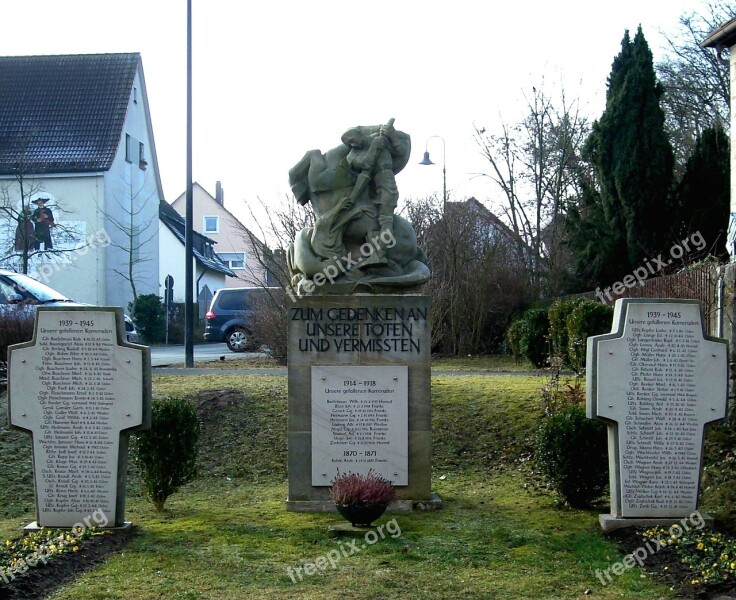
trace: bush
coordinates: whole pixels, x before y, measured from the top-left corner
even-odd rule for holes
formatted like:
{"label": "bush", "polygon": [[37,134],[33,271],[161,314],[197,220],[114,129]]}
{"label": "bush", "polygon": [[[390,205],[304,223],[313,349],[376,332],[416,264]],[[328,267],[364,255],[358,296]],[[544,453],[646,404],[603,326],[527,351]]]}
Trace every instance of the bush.
{"label": "bush", "polygon": [[580,298],[569,300],[558,299],[552,304],[548,310],[548,315],[550,324],[549,333],[552,354],[560,359],[561,363],[566,367],[570,367],[568,353],[568,318],[570,314],[574,309],[583,299]]}
{"label": "bush", "polygon": [[153,401],[151,426],[150,430],[138,433],[132,436],[132,447],[134,460],[141,471],[141,477],[145,493],[155,504],[157,511],[163,511],[166,499],[196,476],[197,449],[200,427],[195,407],[187,399],[171,397]]}
{"label": "bush", "polygon": [[288,329],[287,324],[288,306],[290,302],[284,290],[276,290],[264,288],[264,293],[253,295],[251,308],[253,312],[250,318],[254,337],[258,344],[265,345],[270,355],[280,364],[286,364],[288,343],[287,334]]}
{"label": "bush", "polygon": [[143,294],[134,300],[130,305],[131,316],[134,320],[140,334],[144,341],[150,344],[158,344],[162,342],[166,339],[166,308],[161,299],[155,294]]}
{"label": "bush", "polygon": [[524,355],[521,350],[521,338],[524,326],[524,321],[521,319],[516,319],[508,328],[505,335],[507,347],[513,356],[517,364],[521,364],[524,357]]}
{"label": "bush", "polygon": [[[170,313],[168,324],[168,344],[185,344],[185,307],[184,303],[173,303]],[[199,318],[199,303],[195,302],[192,306],[193,316],[193,343],[198,344],[204,342],[204,331],[206,320]],[[166,324],[165,311],[164,313],[164,325]]]}
{"label": "bush", "polygon": [[7,350],[8,346],[23,342],[29,341],[33,338],[34,322],[34,307],[6,305],[0,305],[0,361],[5,362],[7,359]]}
{"label": "bush", "polygon": [[546,365],[549,354],[549,342],[548,338],[549,326],[549,319],[546,309],[529,309],[523,314],[519,347],[521,354],[525,356],[528,360],[538,368],[542,368]]}
{"label": "bush", "polygon": [[608,480],[608,460],[606,426],[601,422],[586,418],[584,406],[575,405],[564,407],[544,420],[537,434],[537,461],[542,473],[553,488],[569,505],[578,508],[587,508],[602,494]]}
{"label": "bush", "polygon": [[570,368],[579,374],[585,368],[588,337],[610,332],[613,318],[613,308],[596,301],[586,299],[577,303],[567,318],[568,342],[568,358]]}
{"label": "bush", "polygon": [[716,518],[723,527],[732,533],[736,533],[736,410],[730,408],[731,415],[727,422],[708,427],[705,440],[703,477],[702,482],[703,496],[708,505],[716,508]]}

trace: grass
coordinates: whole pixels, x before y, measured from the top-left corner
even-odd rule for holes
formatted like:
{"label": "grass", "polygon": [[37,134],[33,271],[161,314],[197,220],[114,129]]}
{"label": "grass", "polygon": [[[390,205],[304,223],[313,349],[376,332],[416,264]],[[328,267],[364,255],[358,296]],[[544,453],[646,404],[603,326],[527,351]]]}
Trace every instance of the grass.
{"label": "grass", "polygon": [[[520,372],[533,372],[538,370],[527,360],[517,363],[511,355],[490,355],[486,356],[477,356],[442,358],[433,358],[431,367],[436,370],[465,372],[464,371]],[[248,357],[240,357],[231,353],[226,353],[226,360],[215,359],[196,363],[196,367],[221,370],[245,369],[286,368],[272,358],[264,356]],[[177,364],[167,365],[167,368],[186,368],[182,362]]]}
{"label": "grass", "polygon": [[[595,577],[595,569],[605,569],[622,557],[613,543],[600,534],[596,511],[566,510],[539,484],[529,464],[529,441],[542,413],[537,400],[542,379],[532,376],[441,376],[433,377],[434,489],[444,500],[443,511],[387,514],[378,523],[394,521],[401,534],[370,544],[357,537],[359,551],[344,557],[352,549],[350,538],[330,538],[326,534],[327,525],[340,519],[336,515],[286,512],[286,376],[215,375],[154,377],[154,396],[185,394],[196,398],[203,421],[199,478],[171,498],[163,515],[137,493],[136,482],[131,480],[126,518],[135,522],[136,534],[125,549],[61,589],[53,598],[255,598],[349,598],[372,599],[405,598],[582,598],[592,592],[594,598],[673,598],[670,590],[633,569],[604,587]],[[0,539],[18,536],[18,528],[34,518],[28,436],[5,427],[6,402],[0,408]],[[293,582],[287,571],[338,553],[341,560],[321,571]]]}

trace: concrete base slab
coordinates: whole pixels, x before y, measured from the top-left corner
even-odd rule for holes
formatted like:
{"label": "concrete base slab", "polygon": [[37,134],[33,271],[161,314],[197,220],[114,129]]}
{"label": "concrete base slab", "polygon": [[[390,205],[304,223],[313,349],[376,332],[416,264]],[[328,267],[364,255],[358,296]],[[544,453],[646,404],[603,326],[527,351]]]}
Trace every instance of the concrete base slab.
{"label": "concrete base slab", "polygon": [[344,522],[336,522],[329,525],[327,532],[328,537],[357,536],[364,537],[367,532],[375,529],[375,526],[366,527],[362,526],[353,526],[352,524],[342,521]]}
{"label": "concrete base slab", "polygon": [[[389,505],[387,512],[411,512],[415,510],[420,511],[431,511],[441,509],[443,504],[441,499],[438,495],[433,493],[428,500],[399,500]],[[328,500],[298,501],[291,501],[287,500],[285,504],[287,511],[294,512],[324,512],[326,513],[337,512],[334,503]]]}
{"label": "concrete base slab", "polygon": [[[691,521],[689,517],[657,518],[631,518],[615,517],[610,514],[599,514],[599,522],[604,532],[608,533],[620,529],[639,526],[648,527],[662,526],[663,527],[669,527],[675,524],[680,524]],[[700,513],[700,516],[707,526],[712,526],[714,521],[713,517],[709,515]]]}
{"label": "concrete base slab", "polygon": [[[30,523],[23,528],[24,532],[29,532],[40,531],[44,529],[50,529],[71,530],[75,528],[71,527],[44,527],[38,525],[37,521],[35,521]],[[123,531],[128,530],[132,526],[132,522],[126,521],[122,526],[116,527],[106,527],[101,529],[117,531]]]}

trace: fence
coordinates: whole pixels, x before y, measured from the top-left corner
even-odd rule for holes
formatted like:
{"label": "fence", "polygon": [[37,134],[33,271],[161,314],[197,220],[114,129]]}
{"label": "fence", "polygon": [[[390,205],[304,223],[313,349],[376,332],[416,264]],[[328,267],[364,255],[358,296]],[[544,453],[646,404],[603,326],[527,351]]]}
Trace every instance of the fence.
{"label": "fence", "polygon": [[691,299],[699,300],[702,307],[705,329],[710,334],[721,338],[723,334],[723,325],[722,321],[724,296],[723,291],[723,266],[705,266],[694,269],[648,279],[625,290],[619,296],[609,292],[611,300],[604,294],[593,291],[566,297],[565,299],[582,297],[600,301],[606,304],[613,305],[616,299],[623,298],[668,298]]}

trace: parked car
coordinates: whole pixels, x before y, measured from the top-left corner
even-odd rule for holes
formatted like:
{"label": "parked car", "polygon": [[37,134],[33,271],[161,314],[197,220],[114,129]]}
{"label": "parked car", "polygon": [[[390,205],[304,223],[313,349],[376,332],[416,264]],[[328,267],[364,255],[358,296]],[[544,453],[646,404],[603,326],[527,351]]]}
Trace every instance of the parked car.
{"label": "parked car", "polygon": [[209,342],[225,342],[230,350],[234,352],[244,352],[248,350],[255,350],[260,346],[260,342],[254,338],[251,320],[259,300],[265,300],[270,290],[276,293],[281,292],[281,288],[244,287],[240,288],[222,288],[216,291],[206,315],[204,339]]}
{"label": "parked car", "polygon": [[[0,270],[0,305],[15,305],[19,307],[34,306],[90,306],[87,304],[76,302],[57,291],[27,275],[6,270]],[[127,342],[138,343],[138,335],[133,320],[126,314],[124,316]]]}

